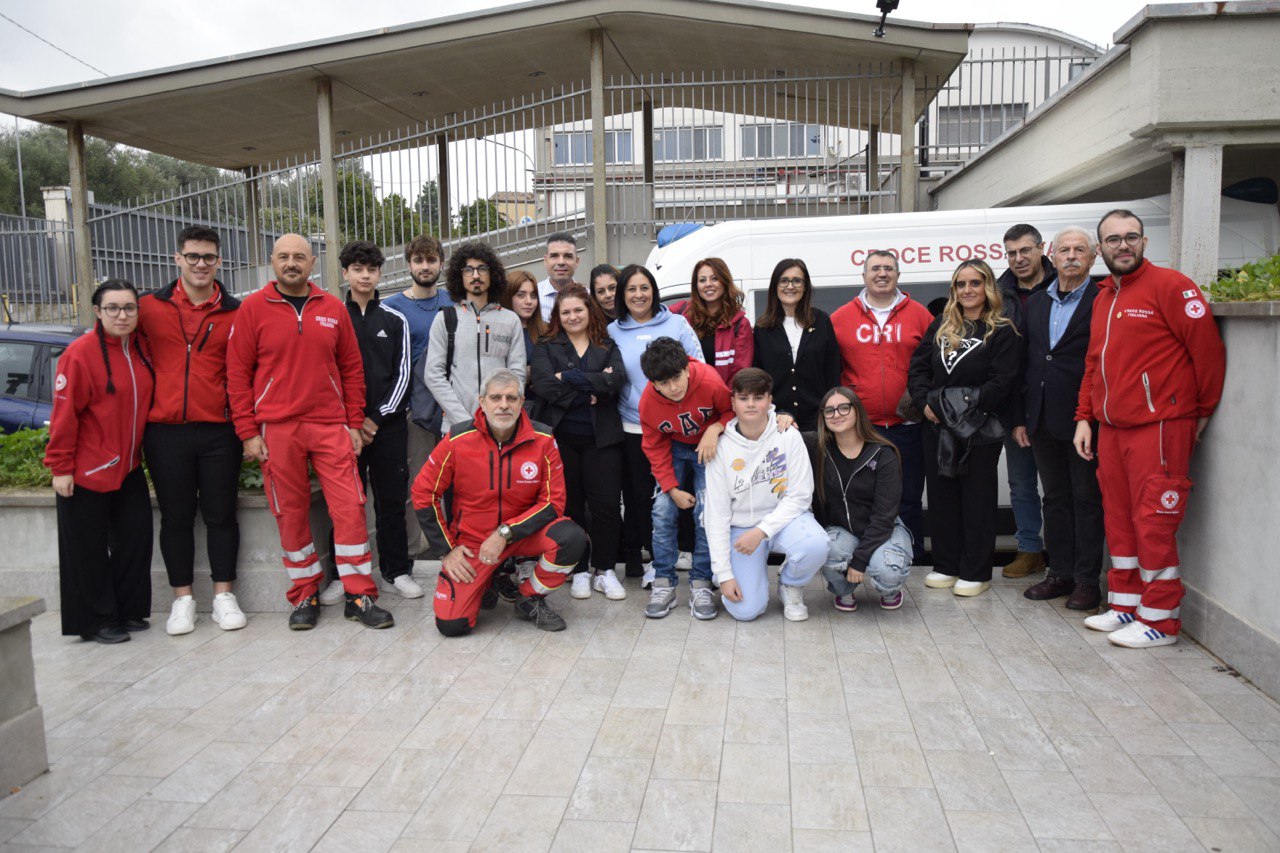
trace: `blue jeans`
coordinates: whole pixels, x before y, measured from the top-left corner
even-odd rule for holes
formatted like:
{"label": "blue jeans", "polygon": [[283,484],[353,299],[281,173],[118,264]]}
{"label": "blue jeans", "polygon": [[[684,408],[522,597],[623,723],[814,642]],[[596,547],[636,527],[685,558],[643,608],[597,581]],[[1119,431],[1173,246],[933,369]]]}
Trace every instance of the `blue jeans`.
{"label": "blue jeans", "polygon": [[913,545],[912,552],[913,562],[920,562],[924,555],[924,518],[922,500],[925,484],[925,473],[922,427],[919,423],[903,424],[876,428],[897,447],[901,459],[902,489],[899,511],[899,518],[911,534]]}
{"label": "blue jeans", "polygon": [[1017,527],[1017,547],[1020,552],[1038,553],[1044,550],[1041,534],[1042,522],[1041,502],[1038,487],[1038,473],[1032,448],[1020,448],[1011,436],[1005,441],[1006,463],[1011,505]]}
{"label": "blue jeans", "polygon": [[[763,614],[768,606],[770,581],[767,561],[769,553],[782,553],[787,557],[780,574],[780,583],[788,586],[803,587],[811,580],[826,559],[827,550],[821,527],[810,512],[805,512],[794,519],[773,537],[763,540],[752,554],[746,556],[730,548],[730,562],[743,599],[738,603],[722,597],[722,603],[729,614],[738,621],[749,621]],[[731,527],[730,542],[736,542],[741,535],[751,528]]]}
{"label": "blue jeans", "polygon": [[[899,591],[909,575],[912,563],[911,549],[912,545],[911,534],[899,518],[888,540],[873,552],[864,573],[865,577],[881,596],[891,595]],[[848,563],[859,543],[859,538],[841,526],[827,527],[828,547],[826,562],[822,569],[829,591],[838,596],[852,595],[858,584],[849,582],[847,578]]]}
{"label": "blue jeans", "polygon": [[[694,509],[695,543],[690,581],[704,581],[709,584],[712,578],[709,550],[706,538],[703,517],[706,482],[704,466],[698,462],[696,446],[672,440],[670,444],[675,477],[678,482],[685,481],[687,473],[691,471],[693,476],[695,503]],[[656,578],[668,581],[672,587],[677,585],[675,563],[678,557],[678,509],[673,500],[658,486],[654,495],[652,518],[653,565]]]}

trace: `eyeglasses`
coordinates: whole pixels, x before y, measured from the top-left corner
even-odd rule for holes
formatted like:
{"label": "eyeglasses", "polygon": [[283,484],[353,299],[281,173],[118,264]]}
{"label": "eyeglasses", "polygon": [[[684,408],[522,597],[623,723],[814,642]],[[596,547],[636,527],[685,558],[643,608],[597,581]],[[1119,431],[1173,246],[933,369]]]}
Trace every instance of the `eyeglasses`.
{"label": "eyeglasses", "polygon": [[100,306],[100,311],[110,317],[119,317],[122,313],[126,316],[135,316],[138,312],[138,305],[135,303],[124,305],[112,305]]}
{"label": "eyeglasses", "polygon": [[1025,259],[1029,258],[1040,248],[1037,246],[1030,246],[1015,250],[1006,251],[1005,255],[1008,260],[1012,260],[1019,257]]}
{"label": "eyeglasses", "polygon": [[476,277],[488,275],[490,271],[490,267],[486,265],[482,265],[478,266],[465,266],[463,269],[463,275],[466,276]]}
{"label": "eyeglasses", "polygon": [[1131,247],[1135,247],[1139,245],[1143,238],[1143,234],[1134,232],[1124,235],[1111,235],[1105,238],[1102,242],[1108,247],[1114,249],[1120,247],[1122,243],[1126,244]]}
{"label": "eyeglasses", "polygon": [[846,403],[831,407],[827,407],[822,410],[823,416],[827,418],[838,417],[843,417],[849,415],[853,408],[852,403]]}
{"label": "eyeglasses", "polygon": [[218,261],[219,255],[215,253],[204,254],[192,253],[183,253],[181,256],[190,266],[197,266],[202,260],[206,265],[211,266]]}
{"label": "eyeglasses", "polygon": [[802,278],[783,277],[779,279],[779,289],[803,289],[806,281]]}

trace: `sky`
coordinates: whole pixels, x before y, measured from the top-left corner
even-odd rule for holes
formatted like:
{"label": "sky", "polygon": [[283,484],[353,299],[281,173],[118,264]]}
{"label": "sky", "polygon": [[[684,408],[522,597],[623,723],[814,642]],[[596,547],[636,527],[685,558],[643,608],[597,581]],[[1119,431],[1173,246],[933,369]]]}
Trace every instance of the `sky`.
{"label": "sky", "polygon": [[[0,59],[0,88],[26,91],[201,60],[222,57],[429,19],[439,2],[425,4],[403,0],[308,0],[301,15],[293,3],[263,3],[259,0],[221,0],[215,3],[180,0],[0,0]],[[888,22],[898,18],[930,22],[1023,22],[1054,28],[1101,45],[1111,44],[1113,34],[1146,4],[1132,0],[1075,0],[1071,3],[1049,3],[1036,0],[902,0]],[[876,14],[876,0],[810,0],[796,5]],[[511,4],[478,0],[450,0],[448,14],[457,14]],[[5,17],[37,34],[26,33]]]}

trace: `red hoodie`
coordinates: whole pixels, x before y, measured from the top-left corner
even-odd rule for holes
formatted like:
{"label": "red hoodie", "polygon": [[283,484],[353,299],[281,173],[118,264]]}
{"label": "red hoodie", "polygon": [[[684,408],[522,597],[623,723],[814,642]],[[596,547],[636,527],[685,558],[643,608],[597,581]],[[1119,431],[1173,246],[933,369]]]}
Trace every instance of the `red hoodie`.
{"label": "red hoodie", "polygon": [[258,433],[261,424],[297,420],[314,423],[344,424],[354,429],[363,425],[365,400],[363,366],[359,346],[347,309],[340,300],[309,283],[311,292],[301,312],[282,298],[274,281],[243,300],[230,335],[227,353],[227,381],[229,402],[237,434],[243,441]]}
{"label": "red hoodie", "polygon": [[73,475],[75,485],[97,492],[118,491],[124,479],[141,463],[141,441],[152,399],[153,375],[139,357],[136,335],[126,340],[107,335],[105,339],[115,394],[107,391],[108,373],[103,357],[101,339],[91,331],[70,343],[58,361],[48,443],[44,463],[54,476]]}
{"label": "red hoodie", "polygon": [[191,422],[224,423],[230,420],[226,386],[226,356],[227,340],[240,303],[216,281],[214,295],[199,306],[192,305],[179,281],[175,281],[159,291],[143,295],[139,301],[139,330],[145,338],[157,377],[156,393],[148,418],[150,422],[175,424]]}
{"label": "red hoodie", "polygon": [[934,318],[926,308],[905,294],[902,299],[894,306],[882,329],[861,297],[856,298],[833,312],[831,318],[842,360],[841,383],[854,391],[866,409],[871,422],[879,426],[894,426],[904,422],[895,412],[906,389],[908,369],[912,355]]}
{"label": "red hoodie", "polygon": [[679,441],[686,444],[697,444],[708,426],[718,422],[726,425],[733,415],[729,390],[713,367],[691,360],[688,365],[690,382],[682,401],[676,402],[662,395],[650,384],[645,387],[639,405],[639,413],[642,430],[642,446],[660,488],[665,492],[680,486],[674,472],[670,449],[671,441]]}
{"label": "red hoodie", "polygon": [[1174,270],[1144,262],[1133,272],[1123,276],[1118,286],[1112,275],[1100,282],[1092,313],[1090,343],[1079,393],[1076,420],[1099,420],[1114,427],[1128,428],[1183,417],[1209,417],[1221,399],[1225,374],[1225,348],[1215,321],[1200,289],[1189,278]]}

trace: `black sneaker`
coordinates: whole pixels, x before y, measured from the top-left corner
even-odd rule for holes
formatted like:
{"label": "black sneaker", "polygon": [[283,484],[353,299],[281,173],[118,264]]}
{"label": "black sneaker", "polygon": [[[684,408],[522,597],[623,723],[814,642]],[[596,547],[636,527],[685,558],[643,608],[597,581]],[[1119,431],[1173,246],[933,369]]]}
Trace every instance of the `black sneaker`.
{"label": "black sneaker", "polygon": [[534,596],[530,597],[522,597],[516,602],[514,607],[516,614],[522,618],[533,622],[538,629],[551,632],[562,631],[566,629],[566,624],[564,619],[552,609],[550,605],[543,596]]}
{"label": "black sneaker", "polygon": [[517,603],[522,597],[515,579],[510,573],[500,572],[493,576],[490,589],[502,599],[510,603]]}
{"label": "black sneaker", "polygon": [[315,627],[318,619],[318,614],[320,605],[318,596],[313,594],[294,606],[293,610],[288,619],[288,625],[291,630],[309,630]]}
{"label": "black sneaker", "polygon": [[121,624],[109,624],[102,627],[94,633],[81,635],[84,641],[91,641],[103,644],[116,644],[129,641],[131,638],[127,630]]}
{"label": "black sneaker", "polygon": [[145,631],[150,628],[149,622],[143,619],[132,619],[123,621],[123,626],[126,631],[131,633],[136,632]]}
{"label": "black sneaker", "polygon": [[377,606],[373,597],[366,595],[360,595],[346,594],[345,599],[344,617],[351,621],[358,621],[370,628],[388,628],[394,626],[394,618],[391,613]]}

